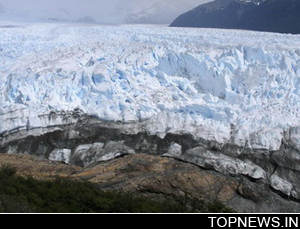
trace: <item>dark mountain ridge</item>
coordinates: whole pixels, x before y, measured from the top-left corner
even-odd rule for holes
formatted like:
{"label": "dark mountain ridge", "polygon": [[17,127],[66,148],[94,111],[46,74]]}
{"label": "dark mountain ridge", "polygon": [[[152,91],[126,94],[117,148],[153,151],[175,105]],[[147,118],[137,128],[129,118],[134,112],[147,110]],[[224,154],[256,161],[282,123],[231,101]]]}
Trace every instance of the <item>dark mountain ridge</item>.
{"label": "dark mountain ridge", "polygon": [[300,34],[300,0],[257,0],[253,1],[231,0],[217,0],[205,4],[201,5],[190,11],[178,17],[170,26],[175,27],[192,27],[213,28],[236,29],[250,30],[272,32]]}

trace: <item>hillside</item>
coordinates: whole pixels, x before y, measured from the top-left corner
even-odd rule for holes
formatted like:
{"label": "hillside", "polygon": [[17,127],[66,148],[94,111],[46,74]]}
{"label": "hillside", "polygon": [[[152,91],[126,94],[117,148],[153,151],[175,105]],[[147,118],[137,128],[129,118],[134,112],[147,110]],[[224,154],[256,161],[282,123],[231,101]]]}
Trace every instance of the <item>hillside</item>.
{"label": "hillside", "polygon": [[[273,193],[271,189],[262,184],[258,185],[244,179],[236,179],[186,163],[169,158],[143,154],[127,156],[102,163],[95,164],[87,168],[82,168],[39,159],[35,157],[22,155],[10,155],[0,154],[0,212],[115,212],[211,212],[269,212],[272,205],[274,211],[287,212],[296,212],[299,206],[295,203],[283,199],[278,195]],[[276,201],[276,208],[273,207]]]}
{"label": "hillside", "polygon": [[[196,167],[169,159],[157,158],[146,155],[127,157],[112,162],[99,165],[83,170],[75,167],[38,159],[30,156],[0,154],[0,213],[29,213],[33,212],[40,213],[46,212],[55,213],[167,213],[176,212],[180,213],[189,212],[230,212],[234,211],[221,203],[230,198],[225,195],[233,195],[232,190],[227,191],[227,184],[222,184],[214,174],[198,171]],[[223,185],[226,192],[207,195],[203,192],[214,185]],[[185,175],[200,181],[191,188]],[[208,175],[201,179],[212,179],[212,180],[198,180],[202,175]],[[137,162],[143,162],[143,166],[138,165]],[[112,174],[119,175],[112,178]],[[154,178],[149,180],[150,176]],[[210,184],[205,182],[214,182]]]}

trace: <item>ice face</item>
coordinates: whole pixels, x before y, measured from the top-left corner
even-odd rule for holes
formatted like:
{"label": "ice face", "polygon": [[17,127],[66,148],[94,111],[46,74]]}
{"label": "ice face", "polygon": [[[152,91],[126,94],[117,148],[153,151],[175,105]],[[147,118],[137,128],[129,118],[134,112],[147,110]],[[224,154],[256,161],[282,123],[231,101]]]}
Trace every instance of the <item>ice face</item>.
{"label": "ice face", "polygon": [[2,22],[0,29],[0,133],[18,128],[31,128],[62,124],[63,120],[50,120],[41,116],[54,111],[71,111],[78,108],[101,119],[126,122],[147,120],[145,128],[151,133],[163,136],[168,132],[179,133],[188,133],[198,137],[223,143],[229,142],[242,146],[274,150],[279,148],[285,131],[300,126],[300,40],[300,36],[228,30],[171,28],[160,26],[141,26],[135,25],[109,26],[54,24],[22,24],[10,26]]}

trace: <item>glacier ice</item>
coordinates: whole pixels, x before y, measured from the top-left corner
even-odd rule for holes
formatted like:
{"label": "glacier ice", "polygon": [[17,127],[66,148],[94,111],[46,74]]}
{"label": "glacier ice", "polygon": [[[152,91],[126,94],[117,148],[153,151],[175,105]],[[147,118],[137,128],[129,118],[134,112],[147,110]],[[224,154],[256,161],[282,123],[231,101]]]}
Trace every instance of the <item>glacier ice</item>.
{"label": "glacier ice", "polygon": [[[167,133],[187,133],[199,138],[256,149],[278,150],[286,132],[292,128],[296,130],[300,123],[300,36],[294,35],[228,30],[206,29],[170,28],[162,26],[150,26],[131,25],[113,26],[62,24],[16,24],[8,26],[7,22],[0,22],[0,133],[21,129],[55,126],[66,123],[62,118],[50,119],[46,116],[52,112],[72,111],[78,109],[104,120],[128,122],[145,122],[144,129],[149,132],[163,137]],[[298,131],[289,131],[289,137],[296,146],[300,146]]]}

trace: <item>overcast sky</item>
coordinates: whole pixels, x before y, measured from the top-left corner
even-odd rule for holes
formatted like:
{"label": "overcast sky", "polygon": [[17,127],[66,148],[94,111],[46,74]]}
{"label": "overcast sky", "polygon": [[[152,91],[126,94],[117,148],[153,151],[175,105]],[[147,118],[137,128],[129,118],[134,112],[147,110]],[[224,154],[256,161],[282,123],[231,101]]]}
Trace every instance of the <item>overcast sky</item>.
{"label": "overcast sky", "polygon": [[41,18],[50,17],[69,18],[73,20],[77,18],[89,16],[100,22],[117,23],[122,23],[129,19],[133,21],[135,17],[140,18],[147,22],[153,22],[151,20],[158,23],[170,23],[175,17],[184,12],[195,7],[203,2],[211,0],[0,0],[0,4],[3,5],[7,12],[11,14],[24,16],[32,18]]}

